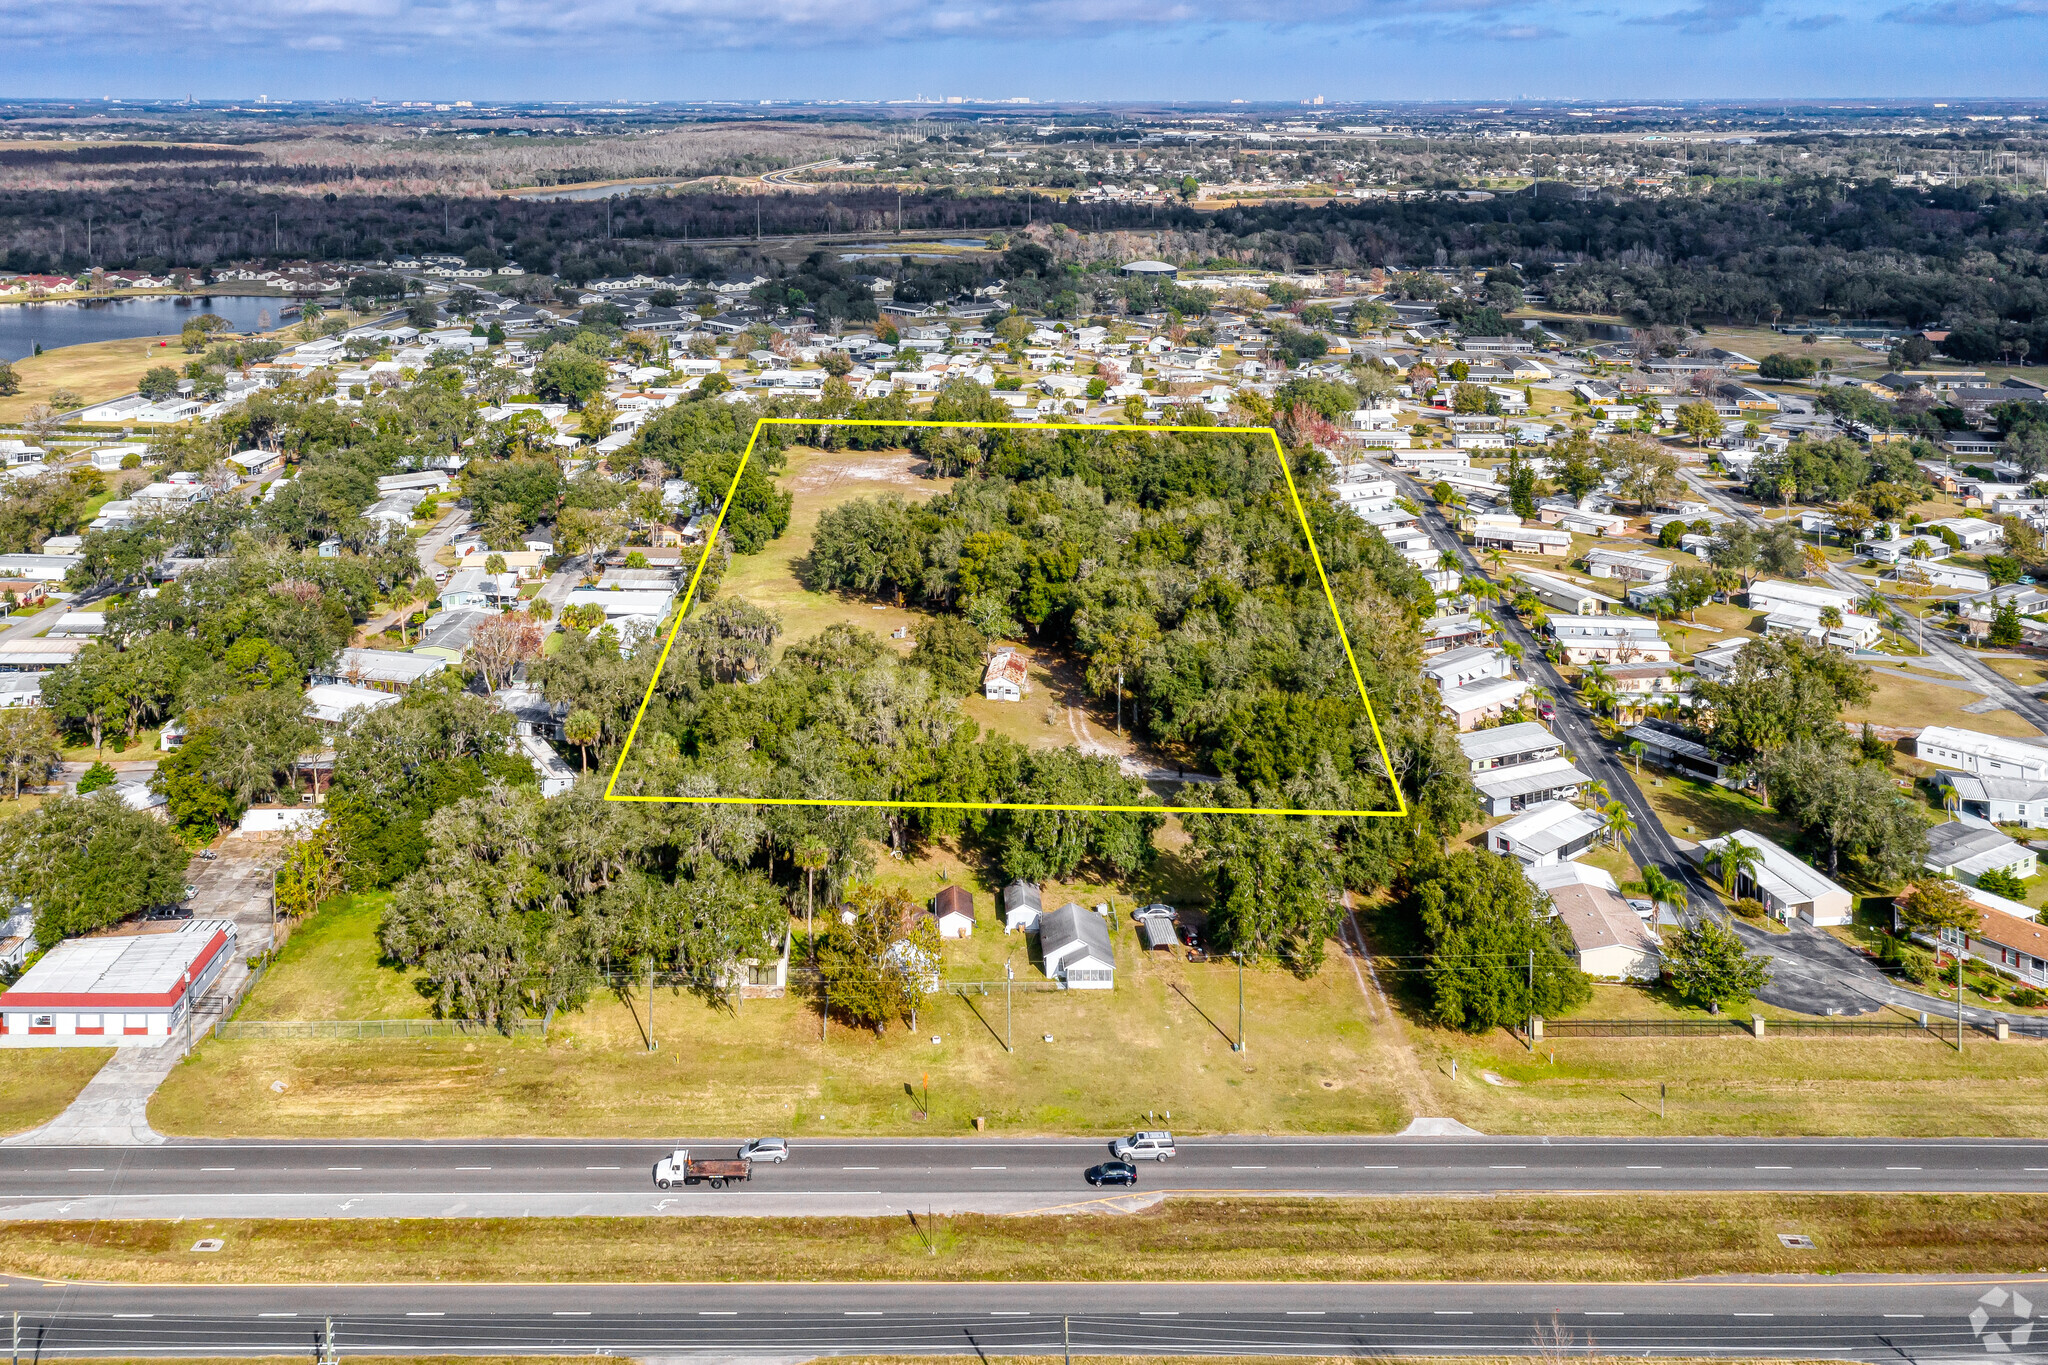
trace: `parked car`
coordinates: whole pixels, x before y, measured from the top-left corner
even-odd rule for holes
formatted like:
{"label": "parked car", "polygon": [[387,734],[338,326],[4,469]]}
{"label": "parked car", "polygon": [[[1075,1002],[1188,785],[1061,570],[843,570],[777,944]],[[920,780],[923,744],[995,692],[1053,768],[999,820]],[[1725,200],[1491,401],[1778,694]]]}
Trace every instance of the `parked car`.
{"label": "parked car", "polygon": [[1084,1176],[1091,1186],[1115,1185],[1134,1187],[1137,1183],[1137,1169],[1128,1162],[1119,1160],[1102,1163],[1087,1169]]}
{"label": "parked car", "polygon": [[1142,923],[1147,917],[1162,916],[1171,920],[1177,918],[1175,910],[1172,906],[1161,903],[1155,903],[1137,908],[1132,911],[1133,923]]}
{"label": "parked car", "polygon": [[1547,698],[1539,701],[1537,709],[1539,718],[1546,721],[1554,719],[1555,713],[1555,707],[1553,702]]}
{"label": "parked car", "polygon": [[779,1138],[759,1138],[743,1144],[736,1153],[738,1159],[769,1163],[780,1164],[788,1159],[789,1154],[786,1141]]}
{"label": "parked car", "polygon": [[1175,1156],[1175,1143],[1170,1131],[1140,1131],[1127,1138],[1115,1139],[1110,1143],[1111,1155],[1123,1161],[1146,1160],[1166,1161]]}
{"label": "parked car", "polygon": [[153,907],[146,912],[145,918],[150,921],[172,921],[189,920],[194,917],[193,909],[188,905],[173,904]]}

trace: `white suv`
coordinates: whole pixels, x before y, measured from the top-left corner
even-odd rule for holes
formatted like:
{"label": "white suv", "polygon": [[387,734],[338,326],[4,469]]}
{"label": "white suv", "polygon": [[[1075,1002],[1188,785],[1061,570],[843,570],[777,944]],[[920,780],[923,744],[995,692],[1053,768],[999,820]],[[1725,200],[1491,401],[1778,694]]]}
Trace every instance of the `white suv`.
{"label": "white suv", "polygon": [[1163,1161],[1171,1159],[1175,1154],[1175,1143],[1170,1131],[1141,1131],[1129,1137],[1112,1140],[1110,1150],[1114,1157],[1127,1161],[1148,1160]]}

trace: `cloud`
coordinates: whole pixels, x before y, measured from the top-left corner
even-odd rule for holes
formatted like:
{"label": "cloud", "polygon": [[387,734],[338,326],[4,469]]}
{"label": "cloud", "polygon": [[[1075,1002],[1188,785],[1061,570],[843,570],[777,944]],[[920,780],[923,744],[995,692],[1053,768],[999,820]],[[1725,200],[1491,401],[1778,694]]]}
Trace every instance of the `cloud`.
{"label": "cloud", "polygon": [[2048,3],[2043,0],[1935,0],[1936,2],[1905,5],[1882,14],[1880,18],[1887,22],[1940,27],[1973,27],[2012,21],[2048,17]]}
{"label": "cloud", "polygon": [[1706,0],[1691,8],[1654,15],[1639,16],[1625,21],[1631,24],[1667,26],[1686,34],[1709,35],[1732,31],[1762,11],[1762,0]]}
{"label": "cloud", "polygon": [[67,38],[139,49],[180,42],[245,47],[279,44],[298,50],[363,49],[416,52],[618,48],[757,49],[958,39],[1009,42],[1095,38],[1114,33],[1183,33],[1217,26],[1270,32],[1307,29],[1391,31],[1396,28],[1479,41],[1523,42],[1561,36],[1539,18],[1555,0],[776,0],[768,5],[755,0],[167,0],[82,0],[56,8],[37,0],[0,0],[0,25],[59,44]]}
{"label": "cloud", "polygon": [[1789,20],[1784,27],[1795,31],[1810,32],[1823,30],[1846,22],[1845,16],[1834,13],[1822,13]]}

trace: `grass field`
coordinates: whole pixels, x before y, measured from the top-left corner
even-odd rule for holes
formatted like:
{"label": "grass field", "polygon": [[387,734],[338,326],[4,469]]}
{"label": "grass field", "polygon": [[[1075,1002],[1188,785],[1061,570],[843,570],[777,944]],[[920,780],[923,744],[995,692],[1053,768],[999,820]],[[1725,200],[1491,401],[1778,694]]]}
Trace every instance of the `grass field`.
{"label": "grass field", "polygon": [[[1533,1053],[1517,1038],[1501,1033],[1473,1037],[1432,1030],[1414,1035],[1417,1051],[1441,1112],[1489,1134],[1589,1133],[1619,1135],[2034,1136],[2048,1120],[2048,1043],[1969,1040],[1960,1054],[1939,1035],[1893,1039],[1773,1039],[1767,1038],[1547,1038]],[[1660,1085],[1669,1089],[1660,1118]],[[1456,1081],[1449,1074],[1453,1058],[1459,1062]],[[1483,1080],[1490,1070],[1501,1084]]]}
{"label": "grass field", "polygon": [[[1415,1112],[1412,1062],[1362,978],[1341,958],[1306,982],[1278,970],[1247,973],[1250,1054],[1236,1055],[1236,970],[1139,952],[1128,915],[1129,895],[1115,897],[1119,979],[1113,993],[1049,991],[1023,936],[998,933],[985,892],[977,935],[945,946],[946,979],[995,983],[986,994],[938,996],[921,1012],[915,1034],[898,1024],[881,1037],[834,1024],[821,1044],[817,1014],[804,999],[746,1000],[735,1015],[665,987],[654,1002],[656,1052],[645,1050],[645,990],[600,997],[582,1011],[557,1018],[548,1038],[289,1042],[207,1041],[155,1096],[150,1119],[163,1133],[280,1136],[524,1134],[651,1135],[719,1128],[808,1133],[967,1133],[977,1115],[1005,1134],[1117,1131],[1164,1110],[1183,1131],[1380,1132],[1399,1130]],[[241,1018],[376,1017],[378,1012],[422,1014],[400,978],[377,963],[373,912],[360,905],[309,920],[253,995]],[[1104,887],[1047,886],[1047,904],[1108,899]],[[1004,1052],[1004,966],[1015,967],[1013,1054]],[[922,865],[904,881],[920,897],[938,885],[937,865]],[[930,1118],[920,1120],[910,1092],[929,1077]],[[1157,890],[1170,891],[1177,862],[1163,858]],[[972,877],[955,859],[948,876]]]}
{"label": "grass field", "polygon": [[1711,783],[1697,781],[1646,765],[1638,786],[1669,833],[1693,842],[1745,828],[1784,844],[1796,840],[1798,830],[1781,816],[1760,806],[1754,799]]}
{"label": "grass field", "polygon": [[114,1052],[109,1048],[25,1048],[0,1051],[0,1136],[39,1126],[65,1109]]}
{"label": "grass field", "polygon": [[1852,725],[1866,720],[1878,725],[1918,728],[1933,725],[1955,726],[1985,733],[2024,738],[2039,738],[2041,732],[2015,712],[2004,709],[1969,713],[1962,708],[1984,699],[1974,690],[1930,680],[1902,678],[1888,673],[1872,673],[1873,695],[1866,704],[1844,708],[1841,718]]}
{"label": "grass field", "polygon": [[[2048,1195],[1675,1195],[1342,1199],[1184,1196],[1126,1215],[1096,1206],[1091,1217],[945,1216],[916,1227],[907,1218],[717,1219],[714,1235],[698,1235],[702,1225],[662,1218],[599,1219],[235,1220],[10,1223],[7,1268],[22,1275],[134,1282],[233,1283],[463,1282],[1084,1281],[1646,1281],[1725,1274],[1840,1273],[2015,1273],[2048,1263]],[[1813,1251],[1790,1251],[1777,1240],[1780,1232],[1811,1236]],[[222,1238],[222,1252],[196,1255],[188,1249],[202,1235]]]}

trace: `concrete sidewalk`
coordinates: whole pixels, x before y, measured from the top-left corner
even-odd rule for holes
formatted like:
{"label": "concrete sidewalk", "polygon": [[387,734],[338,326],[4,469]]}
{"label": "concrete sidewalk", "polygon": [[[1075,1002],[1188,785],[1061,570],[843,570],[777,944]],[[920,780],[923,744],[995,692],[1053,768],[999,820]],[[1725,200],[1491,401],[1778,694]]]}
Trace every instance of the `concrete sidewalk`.
{"label": "concrete sidewalk", "polygon": [[121,1047],[64,1111],[42,1126],[0,1142],[3,1146],[123,1146],[163,1144],[166,1139],[149,1127],[146,1111],[150,1099],[184,1054],[182,1038],[175,1038],[155,1047]]}

